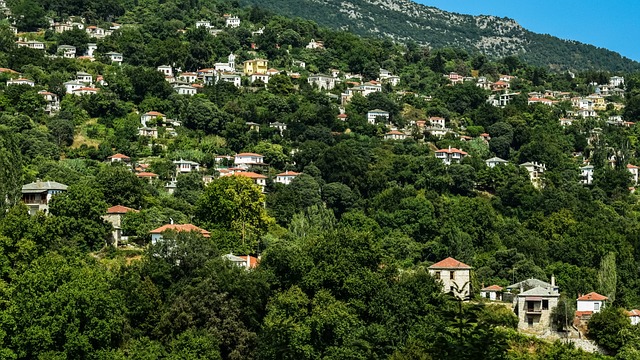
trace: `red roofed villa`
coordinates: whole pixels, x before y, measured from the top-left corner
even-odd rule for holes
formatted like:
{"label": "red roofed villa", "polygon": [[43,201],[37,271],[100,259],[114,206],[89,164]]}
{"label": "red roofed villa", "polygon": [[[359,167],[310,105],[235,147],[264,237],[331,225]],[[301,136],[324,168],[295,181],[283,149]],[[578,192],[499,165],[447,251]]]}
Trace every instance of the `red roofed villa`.
{"label": "red roofed villa", "polygon": [[605,306],[606,302],[608,299],[607,297],[594,292],[581,296],[577,300],[577,307],[576,316],[581,317],[588,315],[589,316],[593,314],[601,311]]}
{"label": "red roofed villa", "polygon": [[285,172],[278,174],[277,174],[275,182],[280,183],[286,185],[290,184],[300,173],[295,172],[291,171],[285,171]]}
{"label": "red roofed villa", "polygon": [[195,232],[200,233],[204,238],[209,238],[211,233],[192,224],[168,224],[155,229],[150,231],[152,243],[153,244],[163,239],[163,234],[168,231],[181,232]]}
{"label": "red roofed villa", "polygon": [[501,301],[502,297],[503,287],[496,285],[491,285],[480,290],[480,294],[482,298],[485,298],[490,300],[491,301]]}
{"label": "red roofed villa", "polygon": [[116,154],[108,157],[108,158],[112,163],[115,162],[128,162],[130,161],[130,157],[120,153],[118,153]]}
{"label": "red roofed villa", "polygon": [[435,157],[442,160],[445,165],[450,165],[453,163],[459,163],[464,157],[468,156],[468,153],[456,148],[449,147],[448,149],[443,149],[435,151]]}
{"label": "red roofed villa", "polygon": [[430,274],[442,283],[443,292],[450,293],[459,298],[465,300],[469,299],[471,290],[470,283],[470,274],[472,267],[453,258],[449,257],[432,265],[428,269]]}

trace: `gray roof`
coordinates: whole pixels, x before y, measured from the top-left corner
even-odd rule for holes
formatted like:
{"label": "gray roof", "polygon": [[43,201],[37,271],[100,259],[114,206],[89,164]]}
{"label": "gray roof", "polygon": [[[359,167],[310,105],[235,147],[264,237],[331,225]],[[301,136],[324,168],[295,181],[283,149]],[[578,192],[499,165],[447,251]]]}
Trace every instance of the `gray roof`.
{"label": "gray roof", "polygon": [[486,162],[495,162],[508,163],[508,161],[500,158],[498,157],[492,157],[494,158],[487,159]]}
{"label": "gray roof", "polygon": [[507,285],[507,289],[511,290],[514,289],[518,289],[521,287],[528,289],[529,289],[537,287],[541,287],[546,288],[551,287],[551,284],[534,278],[530,278],[516,283],[508,286]]}
{"label": "gray roof", "polygon": [[32,183],[24,185],[22,188],[22,193],[40,193],[51,190],[55,190],[66,191],[69,186],[53,181],[48,181],[44,182],[40,181],[37,181]]}
{"label": "gray roof", "polygon": [[530,296],[559,297],[559,293],[556,291],[552,289],[543,287],[535,287],[535,288],[525,291],[517,295],[520,297]]}
{"label": "gray roof", "polygon": [[248,260],[245,258],[241,258],[243,257],[236,256],[231,253],[229,254],[223,255],[222,258],[229,260],[233,262],[245,262]]}

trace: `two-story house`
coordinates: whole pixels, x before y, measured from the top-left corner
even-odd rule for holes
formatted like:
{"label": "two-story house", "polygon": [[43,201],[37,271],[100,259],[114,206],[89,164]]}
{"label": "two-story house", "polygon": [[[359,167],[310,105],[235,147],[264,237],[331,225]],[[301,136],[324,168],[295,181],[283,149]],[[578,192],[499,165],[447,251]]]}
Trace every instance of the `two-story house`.
{"label": "two-story house", "polygon": [[155,229],[150,231],[152,244],[156,244],[157,242],[162,241],[165,233],[170,231],[177,232],[193,232],[201,234],[203,237],[208,238],[210,237],[210,232],[206,230],[200,228],[192,224],[167,224]]}
{"label": "two-story house", "polygon": [[459,149],[450,147],[447,149],[443,149],[435,151],[435,157],[443,161],[444,165],[450,165],[453,163],[459,163],[469,154]]}
{"label": "two-story house", "polygon": [[470,275],[472,267],[453,258],[449,257],[432,265],[428,269],[429,273],[437,280],[441,281],[443,292],[447,293],[451,293],[455,296],[461,299],[469,299],[471,294],[471,290]]}
{"label": "two-story house", "polygon": [[541,188],[543,185],[543,178],[544,172],[546,169],[546,165],[535,162],[527,162],[519,165],[525,168],[528,172],[531,183],[537,188]]}
{"label": "two-story house", "polygon": [[264,156],[260,154],[252,153],[240,153],[235,155],[234,162],[235,166],[240,168],[247,169],[252,166],[262,166],[266,165],[264,162]]}
{"label": "two-story house", "polygon": [[317,86],[321,90],[332,90],[340,80],[331,76],[323,74],[317,74],[315,75],[311,75],[308,79],[308,83],[313,86]]}
{"label": "two-story house", "polygon": [[22,200],[29,209],[29,214],[34,215],[39,211],[48,212],[48,206],[53,196],[67,191],[68,186],[54,181],[39,181],[38,181],[24,185],[22,188]]}
{"label": "two-story house", "polygon": [[231,175],[234,176],[240,176],[249,178],[260,188],[263,193],[265,192],[266,185],[266,181],[267,177],[264,175],[253,172],[243,171],[239,171],[241,172],[236,172]]}
{"label": "two-story house", "polygon": [[244,76],[250,76],[254,74],[266,74],[268,67],[268,60],[264,59],[255,59],[251,60],[244,61]]}
{"label": "two-story house", "polygon": [[560,294],[553,286],[545,287],[537,287],[519,293],[514,299],[514,310],[519,319],[518,328],[524,330],[542,332],[551,328],[551,315],[553,310],[557,305]]}
{"label": "two-story house", "polygon": [[593,183],[594,167],[593,165],[587,165],[580,168],[581,175],[581,179],[580,182],[585,185],[592,185]]}
{"label": "two-story house", "polygon": [[181,160],[177,160],[173,161],[173,162],[176,167],[176,174],[191,173],[189,172],[195,171],[199,171],[200,167],[200,165],[196,162],[180,159]]}
{"label": "two-story house", "polygon": [[591,292],[591,293],[581,296],[577,299],[576,315],[582,316],[587,315],[591,315],[595,313],[600,312],[605,306],[608,298],[595,292]]}
{"label": "two-story house", "polygon": [[102,218],[106,221],[112,224],[113,228],[112,237],[111,241],[113,246],[117,247],[119,242],[122,240],[122,219],[125,214],[129,212],[138,212],[138,210],[119,205],[111,207],[107,209],[106,214]]}
{"label": "two-story house", "polygon": [[278,174],[277,175],[275,181],[276,183],[280,183],[285,185],[289,185],[296,177],[300,175],[301,174],[296,172],[290,171],[285,171],[285,172]]}
{"label": "two-story house", "polygon": [[486,164],[489,168],[493,168],[496,166],[500,165],[504,165],[508,164],[508,161],[500,158],[498,157],[494,157],[489,159],[488,158],[485,162]]}
{"label": "two-story house", "polygon": [[390,115],[389,112],[379,109],[375,109],[370,111],[367,113],[367,119],[370,124],[374,124],[376,123],[378,119],[387,123],[389,120]]}

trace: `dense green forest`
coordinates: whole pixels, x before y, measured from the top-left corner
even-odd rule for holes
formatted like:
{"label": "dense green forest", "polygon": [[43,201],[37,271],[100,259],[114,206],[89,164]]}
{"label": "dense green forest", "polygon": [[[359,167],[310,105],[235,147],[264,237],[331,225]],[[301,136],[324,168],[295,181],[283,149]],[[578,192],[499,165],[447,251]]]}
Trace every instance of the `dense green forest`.
{"label": "dense green forest", "polygon": [[[559,125],[573,107],[568,99],[552,105],[528,104],[527,93],[552,89],[583,97],[594,92],[593,83],[606,84],[613,73],[592,70],[570,74],[528,64],[513,56],[495,60],[457,48],[431,49],[324,28],[309,20],[287,18],[265,10],[224,1],[55,1],[19,0],[8,2],[20,37],[45,43],[45,51],[17,45],[14,33],[4,23],[0,29],[0,194],[0,283],[0,356],[5,359],[609,359],[638,359],[640,332],[621,311],[640,307],[640,213],[628,164],[640,164],[640,128],[610,125],[606,120],[618,116],[635,123],[640,117],[640,73],[625,73],[626,97],[612,96],[596,117]],[[547,281],[555,276],[567,314],[573,312],[577,295],[597,291],[611,298],[607,310],[595,316],[589,334],[610,356],[586,353],[569,345],[528,336],[516,331],[518,320],[507,303],[492,304],[475,297],[465,303],[447,293],[427,271],[428,265],[450,256],[473,266],[472,289],[495,283],[502,286],[533,277]],[[262,57],[282,73],[272,76],[266,86],[243,77],[241,88],[225,82],[200,87],[196,96],[178,95],[156,67],[168,64],[182,71],[196,71],[226,60],[234,52],[237,62]],[[354,96],[343,109],[349,118],[342,122],[337,98],[352,85],[344,81],[328,93],[308,84],[310,74],[332,71],[362,75],[364,81],[377,79],[381,67],[401,77],[398,87],[383,83],[382,92]],[[220,157],[243,152],[262,153],[268,168],[252,169],[267,177],[265,193],[247,177],[221,176]],[[515,76],[510,89],[521,93],[503,108],[488,104],[490,92],[469,81],[452,86],[444,75],[452,72],[498,80],[503,73]],[[67,191],[52,197],[47,214],[30,215],[21,200],[21,186],[39,179],[68,184]],[[97,39],[78,29],[58,33],[49,29],[47,17],[62,23],[71,15],[105,28],[121,23],[112,35]],[[116,248],[106,244],[114,228],[102,218],[108,206],[130,206],[121,226],[129,244]],[[180,123],[172,134],[159,118],[157,139],[139,135],[140,115],[155,110]],[[65,84],[81,71],[103,79],[94,95],[66,94]],[[412,129],[412,138],[384,141],[387,124],[367,122],[368,110],[386,110],[394,127]],[[152,245],[150,231],[171,222],[195,224],[211,233],[207,238],[196,232],[169,233]],[[445,118],[454,132],[439,139],[410,125],[433,116]],[[72,45],[83,52],[89,43],[97,43],[96,60],[54,57],[58,45]],[[177,176],[174,194],[166,192],[179,159],[195,161],[205,170]],[[448,166],[434,156],[434,149],[462,148],[472,156]],[[259,266],[248,271],[222,259],[227,253],[260,256]],[[545,163],[544,187],[535,188],[521,162]],[[60,111],[49,116],[41,89],[60,97]],[[580,168],[588,160],[595,168],[593,185],[581,185]],[[288,170],[302,173],[287,185],[274,182],[275,175]],[[138,177],[132,169],[144,165],[159,178],[149,181]],[[130,156],[132,167],[108,161],[116,152]],[[194,23],[204,19],[223,31],[215,36]],[[243,20],[238,28],[225,28],[225,13]],[[496,155],[510,162],[490,169],[484,161]],[[4,84],[18,76],[33,80],[36,86]],[[105,55],[113,51],[123,54],[123,65],[111,63]],[[304,48],[311,39],[323,40],[325,50]],[[268,125],[278,122],[288,125],[283,133]],[[203,175],[215,178],[205,186]]]}

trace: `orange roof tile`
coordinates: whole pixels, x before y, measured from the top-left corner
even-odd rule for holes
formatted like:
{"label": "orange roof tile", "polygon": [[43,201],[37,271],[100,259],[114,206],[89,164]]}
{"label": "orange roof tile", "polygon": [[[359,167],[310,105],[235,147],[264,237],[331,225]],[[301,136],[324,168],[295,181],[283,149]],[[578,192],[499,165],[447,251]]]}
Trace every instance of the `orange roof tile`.
{"label": "orange roof tile", "polygon": [[430,266],[429,269],[471,269],[471,267],[451,257],[449,257],[445,259]]}
{"label": "orange roof tile", "polygon": [[284,172],[276,175],[279,176],[297,176],[301,174],[296,172],[290,171],[286,171]]}
{"label": "orange roof tile", "polygon": [[129,159],[131,158],[123,154],[119,153],[116,154],[108,157],[108,159]]}
{"label": "orange roof tile", "polygon": [[445,149],[437,150],[436,153],[459,153],[464,155],[468,155],[469,154],[459,149],[455,148],[451,148],[449,149]]}
{"label": "orange roof tile", "polygon": [[238,153],[240,154],[236,154],[236,156],[258,156],[262,157],[263,155],[255,153]]}
{"label": "orange roof tile", "polygon": [[128,207],[126,207],[121,205],[117,205],[107,209],[106,213],[109,214],[123,214],[131,211],[136,212],[138,212],[139,211]]}
{"label": "orange roof tile", "polygon": [[582,296],[577,299],[579,301],[604,301],[609,299],[607,297],[594,292],[592,292],[588,294]]}
{"label": "orange roof tile", "polygon": [[137,174],[135,174],[139,177],[157,177],[158,175],[154,173],[148,172],[141,172]]}
{"label": "orange roof tile", "polygon": [[575,314],[576,317],[582,317],[587,315],[591,315],[594,313],[591,311],[576,311]]}
{"label": "orange roof tile", "polygon": [[154,116],[159,116],[164,117],[165,115],[159,112],[155,111],[150,111],[148,112],[143,115]]}
{"label": "orange roof tile", "polygon": [[640,167],[630,164],[628,164],[627,167],[629,169],[637,169]]}
{"label": "orange roof tile", "polygon": [[160,234],[166,231],[170,231],[170,230],[178,232],[191,232],[193,231],[201,233],[206,238],[210,237],[210,232],[200,228],[192,224],[168,224],[155,229],[150,231],[151,234]]}
{"label": "orange roof tile", "polygon": [[490,291],[488,292],[495,291],[502,291],[503,289],[503,288],[497,285],[493,285],[486,287],[480,290],[483,291]]}
{"label": "orange roof tile", "polygon": [[628,311],[627,314],[629,317],[633,317],[638,316],[640,317],[640,310],[634,309],[635,310]]}
{"label": "orange roof tile", "polygon": [[263,175],[255,173],[256,172],[238,172],[232,175],[241,176],[247,177],[253,179],[266,179],[267,177]]}

